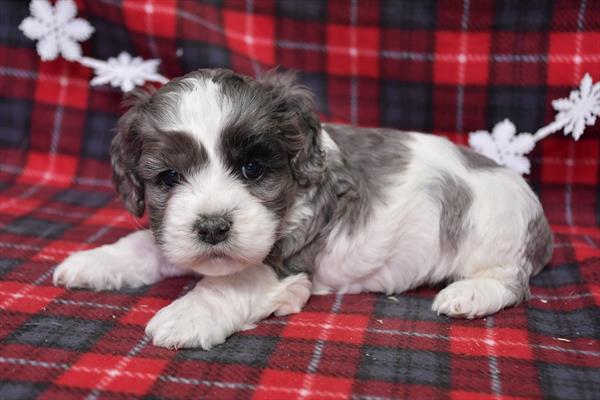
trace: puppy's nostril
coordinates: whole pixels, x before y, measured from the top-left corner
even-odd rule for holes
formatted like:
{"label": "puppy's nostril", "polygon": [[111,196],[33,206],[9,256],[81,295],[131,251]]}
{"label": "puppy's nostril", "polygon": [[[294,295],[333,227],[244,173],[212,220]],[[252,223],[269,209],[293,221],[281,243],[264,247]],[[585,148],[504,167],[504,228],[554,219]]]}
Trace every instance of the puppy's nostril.
{"label": "puppy's nostril", "polygon": [[231,222],[226,217],[220,216],[200,216],[195,225],[195,229],[200,240],[206,243],[214,245],[223,241],[227,238],[231,227]]}

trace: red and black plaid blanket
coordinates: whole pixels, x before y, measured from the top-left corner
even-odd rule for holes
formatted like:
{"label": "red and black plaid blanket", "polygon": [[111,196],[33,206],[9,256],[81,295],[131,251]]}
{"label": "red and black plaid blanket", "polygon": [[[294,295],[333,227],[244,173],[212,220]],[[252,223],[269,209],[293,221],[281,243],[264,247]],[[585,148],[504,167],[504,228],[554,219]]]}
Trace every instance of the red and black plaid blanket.
{"label": "red and black plaid blanket", "polygon": [[[555,234],[555,252],[551,264],[532,281],[530,301],[484,319],[466,321],[437,316],[429,310],[436,289],[425,288],[390,297],[374,294],[312,297],[303,312],[286,318],[269,318],[254,329],[237,334],[213,350],[169,350],[152,346],[144,335],[144,325],[156,311],[186,291],[194,281],[190,278],[177,278],[137,290],[105,291],[69,290],[51,285],[51,272],[69,253],[114,241],[144,224],[127,215],[111,187],[107,151],[120,110],[121,92],[109,86],[89,86],[92,70],[64,59],[42,62],[35,50],[36,43],[24,36],[17,26],[29,13],[27,1],[0,1],[0,399],[59,398],[279,398],[527,398],[600,399],[600,126],[590,127],[578,142],[559,133],[542,140],[529,156],[533,168],[527,179],[540,197]],[[305,1],[77,0],[78,16],[92,23],[96,32],[83,45],[83,55],[105,60],[122,52],[161,60],[160,73],[171,78],[201,67],[228,67],[252,76],[274,67],[300,70],[299,79],[315,91],[323,120],[433,132],[466,144],[469,131],[492,128],[495,123],[509,117],[521,132],[533,132],[555,118],[551,100],[568,95],[586,72],[600,81],[600,2],[589,0],[521,1],[451,0]]]}

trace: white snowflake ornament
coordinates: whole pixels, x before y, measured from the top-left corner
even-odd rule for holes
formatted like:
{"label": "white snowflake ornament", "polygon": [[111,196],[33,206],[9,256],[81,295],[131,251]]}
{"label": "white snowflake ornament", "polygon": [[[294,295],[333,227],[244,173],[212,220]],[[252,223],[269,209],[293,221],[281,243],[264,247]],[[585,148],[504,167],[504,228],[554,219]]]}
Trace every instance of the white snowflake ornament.
{"label": "white snowflake ornament", "polygon": [[56,59],[60,53],[66,60],[73,61],[81,58],[81,48],[78,42],[87,40],[95,30],[86,20],[79,18],[74,18],[78,12],[74,0],[58,0],[53,8],[48,0],[32,0],[29,5],[31,16],[24,19],[19,26],[24,35],[33,40],[38,40],[37,51],[43,61],[48,61]]}
{"label": "white snowflake ornament", "polygon": [[114,87],[120,87],[123,92],[127,92],[133,89],[135,86],[142,85],[147,81],[155,81],[165,84],[169,80],[156,71],[161,60],[156,59],[144,60],[139,57],[132,58],[130,54],[126,52],[121,52],[118,57],[111,57],[106,61],[85,57],[80,60],[81,64],[94,69],[96,75],[90,82],[91,85],[101,85],[109,83]]}
{"label": "white snowflake ornament", "polygon": [[509,167],[522,174],[530,172],[530,162],[524,155],[530,152],[538,141],[556,132],[563,130],[565,135],[571,134],[576,141],[581,137],[587,126],[595,125],[597,116],[600,116],[600,82],[595,84],[589,74],[586,73],[581,82],[578,90],[572,90],[568,98],[557,99],[552,102],[553,107],[558,113],[553,121],[539,129],[532,135],[528,133],[521,133],[516,135],[517,130],[512,122],[507,119],[497,124],[493,129],[491,134],[486,131],[477,131],[469,134],[469,144],[476,151],[494,160],[498,163]]}
{"label": "white snowflake ornament", "polygon": [[506,119],[494,125],[491,135],[488,131],[477,131],[470,134],[469,139],[469,144],[473,149],[498,163],[498,164],[507,166],[522,174],[530,172],[530,160],[524,155],[530,152],[535,146],[533,135],[526,133],[521,133],[516,135],[517,131],[515,126],[510,120]]}
{"label": "white snowflake ornament", "polygon": [[564,135],[572,134],[573,138],[577,141],[584,131],[586,125],[594,125],[596,121],[596,117],[600,115],[600,83],[592,84],[592,79],[589,74],[586,74],[580,84],[579,91],[573,90],[568,98],[557,99],[552,102],[553,107],[558,113],[554,120],[558,122],[564,127]]}

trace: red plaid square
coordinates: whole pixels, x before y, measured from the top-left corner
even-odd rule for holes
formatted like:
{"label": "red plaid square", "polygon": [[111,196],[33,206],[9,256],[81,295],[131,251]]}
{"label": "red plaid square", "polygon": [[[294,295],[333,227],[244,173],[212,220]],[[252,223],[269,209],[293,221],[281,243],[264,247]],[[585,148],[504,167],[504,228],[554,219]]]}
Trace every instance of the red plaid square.
{"label": "red plaid square", "polygon": [[36,152],[28,152],[27,161],[23,171],[18,180],[20,184],[40,184],[40,179],[56,187],[66,187],[71,184],[77,168],[78,157],[65,155]]}
{"label": "red plaid square", "polygon": [[41,151],[54,147],[56,152],[60,153],[75,154],[79,154],[83,137],[80,133],[85,129],[86,119],[86,112],[82,110],[69,109],[65,112],[55,105],[45,104],[37,104],[33,109],[31,117],[31,139],[30,150]]}
{"label": "red plaid square", "polygon": [[598,179],[598,168],[591,168],[589,164],[583,160],[598,160],[600,156],[600,149],[598,145],[581,146],[572,141],[566,143],[559,137],[549,137],[537,144],[542,150],[544,154],[553,154],[552,158],[558,162],[543,163],[541,168],[542,182],[549,183],[587,184],[594,185]]}
{"label": "red plaid square", "polygon": [[176,0],[147,0],[143,1],[135,0],[124,0],[123,5],[123,10],[126,24],[131,30],[145,34],[171,38],[175,36],[176,28]]}
{"label": "red plaid square", "polygon": [[274,65],[274,21],[272,17],[247,14],[240,12],[228,10],[224,12],[224,23],[227,42],[231,49],[247,56],[252,59],[256,59],[267,65]]}
{"label": "red plaid square", "polygon": [[99,388],[112,391],[139,395],[143,394],[150,388],[169,361],[143,358],[126,358],[118,356],[89,353],[84,355],[62,375],[57,380],[57,384],[75,387],[92,389]]}
{"label": "red plaid square", "polygon": [[495,356],[512,357],[529,360],[533,359],[532,349],[529,345],[528,338],[528,331],[510,328],[498,328],[488,329],[484,328],[453,325],[450,331],[451,340],[450,347],[451,352],[455,354],[471,355],[476,356]]}
{"label": "red plaid square", "polygon": [[89,85],[88,80],[91,72],[88,68],[76,63],[70,63],[60,57],[54,61],[40,63],[37,84],[35,92],[35,100],[41,102],[61,106],[66,106],[81,109],[86,109],[88,96]]}
{"label": "red plaid square", "polygon": [[336,314],[334,315],[323,313],[302,312],[291,317],[286,328],[282,334],[286,337],[291,337],[316,340],[325,336],[329,341],[336,341],[359,344],[362,343],[366,327],[368,323],[368,317],[359,315]]}
{"label": "red plaid square", "polygon": [[143,297],[131,308],[131,310],[121,318],[121,322],[136,325],[145,326],[150,319],[162,308],[173,302],[170,300],[157,298]]}
{"label": "red plaid square", "polygon": [[29,99],[35,90],[36,80],[29,77],[35,75],[35,73],[39,61],[36,53],[27,48],[20,49],[13,46],[11,47],[0,45],[0,65],[7,69],[12,69],[19,73],[9,74],[0,74],[0,87],[5,88],[10,87],[10,96],[16,98]]}
{"label": "red plaid square", "polygon": [[572,238],[572,245],[574,249],[575,253],[575,259],[582,261],[596,257],[600,257],[600,250],[596,247],[585,241],[577,238]]}
{"label": "red plaid square", "polygon": [[381,65],[382,73],[382,78],[391,79],[400,79],[407,82],[430,82],[432,73],[434,42],[434,33],[429,31],[419,30],[409,31],[405,31],[397,29],[384,29],[381,34],[382,52],[385,51],[388,55],[385,60]]}
{"label": "red plaid square", "polygon": [[434,82],[444,84],[486,84],[488,80],[488,66],[490,43],[490,33],[467,33],[445,32],[436,32],[436,38],[434,72]]}
{"label": "red plaid square", "polygon": [[291,19],[287,19],[278,26],[278,34],[280,39],[280,43],[277,49],[278,60],[284,65],[293,65],[304,72],[320,72],[325,70],[327,57],[325,52],[321,51],[321,43],[325,42],[326,38],[326,31],[323,24],[306,21],[296,21]]}
{"label": "red plaid square", "polygon": [[61,295],[65,292],[64,288],[27,285],[22,283],[6,281],[0,281],[0,309],[28,313],[35,313],[39,311],[45,306],[52,302],[55,298]]}
{"label": "red plaid square", "polygon": [[328,397],[341,398],[348,397],[351,392],[353,381],[349,379],[304,374],[300,373],[268,369],[263,372],[260,382],[257,386],[253,398],[256,399],[270,399],[286,397],[290,395],[299,395],[304,398],[315,399]]}
{"label": "red plaid square", "polygon": [[0,196],[0,213],[6,214],[15,217],[21,216],[29,213],[33,210],[37,208],[43,201],[39,199],[15,198]]}
{"label": "red plaid square", "polygon": [[38,253],[33,256],[31,260],[38,261],[61,261],[70,255],[72,252],[85,250],[94,247],[93,245],[62,240],[52,241],[48,246],[46,246]]}
{"label": "red plaid square", "polygon": [[[475,400],[498,399],[498,394],[493,394],[477,392],[473,392],[461,390],[453,390],[450,394],[450,399],[461,400]],[[507,396],[503,394],[501,397],[502,399],[511,400],[523,400],[523,397]]]}
{"label": "red plaid square", "polygon": [[328,25],[327,29],[328,41],[327,45],[328,67],[328,72],[334,74],[343,75],[375,77],[379,77],[379,59],[378,55],[379,47],[379,30],[375,28],[363,27],[352,27],[340,25]]}
{"label": "red plaid square", "polygon": [[209,4],[192,1],[186,1],[178,3],[178,9],[181,13],[185,13],[189,15],[201,15],[206,24],[199,24],[196,20],[187,18],[179,18],[177,21],[179,28],[177,34],[180,39],[192,39],[217,45],[224,45],[225,40],[223,32],[217,29],[211,29],[212,27],[221,25],[221,10]]}
{"label": "red plaid square", "polygon": [[102,208],[97,211],[84,221],[84,225],[106,226],[111,225],[109,226],[127,229],[138,229],[140,225],[145,226],[142,220],[137,220],[124,209]]}
{"label": "red plaid square", "polygon": [[578,86],[580,80],[586,72],[590,74],[594,80],[600,79],[600,64],[597,59],[600,57],[600,33],[595,32],[577,33],[560,33],[550,33],[550,43],[548,59],[548,84],[558,86],[569,86],[573,85]]}

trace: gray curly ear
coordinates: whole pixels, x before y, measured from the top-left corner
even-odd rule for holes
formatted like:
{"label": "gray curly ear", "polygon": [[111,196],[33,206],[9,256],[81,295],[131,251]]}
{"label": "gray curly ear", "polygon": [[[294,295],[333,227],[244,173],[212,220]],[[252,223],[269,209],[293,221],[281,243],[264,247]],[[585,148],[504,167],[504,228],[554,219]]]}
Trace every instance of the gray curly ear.
{"label": "gray curly ear", "polygon": [[317,114],[313,95],[309,88],[296,82],[296,73],[289,71],[282,73],[271,71],[257,80],[272,92],[273,112],[279,121],[278,127],[288,147],[290,155],[290,165],[293,176],[300,186],[308,186],[312,184],[318,184],[323,178],[325,167],[325,154],[321,147],[321,124]]}
{"label": "gray curly ear", "polygon": [[150,92],[142,90],[135,90],[125,98],[123,104],[127,106],[132,106],[119,120],[117,124],[117,133],[111,143],[110,155],[113,173],[112,180],[115,187],[127,210],[137,217],[141,217],[144,213],[145,208],[144,195],[144,185],[137,172],[138,162],[141,154],[142,142],[139,126],[140,115],[144,106],[152,96]]}

